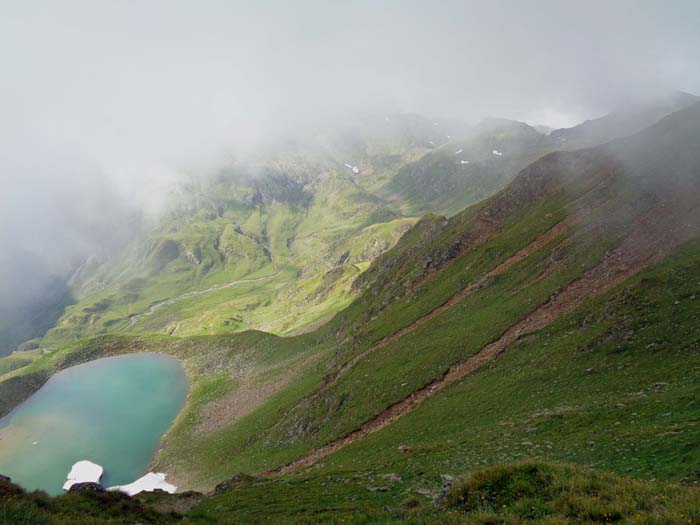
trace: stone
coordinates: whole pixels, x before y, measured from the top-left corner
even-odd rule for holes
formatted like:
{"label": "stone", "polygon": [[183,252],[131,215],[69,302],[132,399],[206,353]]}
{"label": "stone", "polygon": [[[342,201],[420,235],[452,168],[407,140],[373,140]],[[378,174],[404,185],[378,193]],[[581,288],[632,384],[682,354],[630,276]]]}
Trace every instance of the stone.
{"label": "stone", "polygon": [[396,473],[387,473],[382,475],[382,478],[392,483],[396,483],[402,481],[402,480],[401,476]]}
{"label": "stone", "polygon": [[72,484],[68,490],[71,492],[105,492],[105,488],[101,484],[94,482],[78,482]]}

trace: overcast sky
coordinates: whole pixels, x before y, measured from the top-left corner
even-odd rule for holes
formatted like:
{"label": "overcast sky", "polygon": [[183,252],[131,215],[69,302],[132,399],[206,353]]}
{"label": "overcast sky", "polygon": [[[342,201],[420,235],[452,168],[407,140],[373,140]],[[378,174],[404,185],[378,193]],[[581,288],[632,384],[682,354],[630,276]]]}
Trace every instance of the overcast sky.
{"label": "overcast sky", "polygon": [[247,145],[335,108],[411,112],[472,120],[491,114],[557,126],[571,125],[582,119],[600,115],[620,101],[658,91],[677,89],[700,93],[700,1],[682,1],[438,1],[206,1],[0,1],[0,238],[6,258],[15,248],[36,251],[49,258],[83,249],[110,228],[110,221],[125,206],[140,206],[158,196],[181,168],[215,163],[223,151]]}

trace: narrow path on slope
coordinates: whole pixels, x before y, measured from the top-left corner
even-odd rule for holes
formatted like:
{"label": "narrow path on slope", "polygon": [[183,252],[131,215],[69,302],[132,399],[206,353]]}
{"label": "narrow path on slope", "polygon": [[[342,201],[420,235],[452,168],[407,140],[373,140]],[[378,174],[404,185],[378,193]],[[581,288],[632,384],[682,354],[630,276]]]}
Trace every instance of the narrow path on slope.
{"label": "narrow path on slope", "polygon": [[481,288],[491,279],[506,272],[509,268],[533,254],[566,231],[574,222],[573,216],[569,216],[555,225],[542,235],[497,266],[467,286],[436,308],[395,333],[384,338],[356,356],[342,366],[333,379],[320,388],[317,393],[324,392],[333,385],[361,360],[375,351],[383,348],[412,332],[444,312],[450,309],[463,300],[472,293]]}
{"label": "narrow path on slope", "polygon": [[252,283],[273,278],[281,274],[281,270],[274,274],[252,279],[244,279],[232,281],[226,283],[214,285],[206,289],[186,292],[180,295],[154,304],[149,307],[146,312],[132,316],[130,320],[130,326],[133,326],[138,320],[144,316],[153,314],[157,310],[164,306],[172,304],[178,301],[193,297],[243,284]]}
{"label": "narrow path on slope", "polygon": [[551,297],[505,331],[500,337],[466,360],[453,364],[439,377],[389,407],[351,432],[312,451],[300,459],[268,471],[264,475],[273,476],[291,473],[312,465],[318,460],[335,452],[361,438],[385,428],[416,408],[426,399],[459,381],[495,359],[504,352],[508,346],[522,336],[544,328],[559,317],[572,311],[586,301],[602,294],[631,277],[643,269],[658,262],[676,246],[688,240],[687,235],[675,236],[663,228],[663,223],[641,218],[634,226],[631,232],[615,250],[609,251],[600,263]]}

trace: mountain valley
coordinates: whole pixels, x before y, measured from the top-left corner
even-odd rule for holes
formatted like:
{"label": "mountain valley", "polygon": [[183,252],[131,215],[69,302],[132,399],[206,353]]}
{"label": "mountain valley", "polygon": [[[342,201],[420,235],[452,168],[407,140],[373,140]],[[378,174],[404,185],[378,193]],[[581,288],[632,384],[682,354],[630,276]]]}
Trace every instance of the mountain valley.
{"label": "mountain valley", "polygon": [[524,123],[491,118],[475,126],[408,115],[363,118],[350,130],[302,146],[297,145],[184,184],[167,215],[155,227],[138,232],[113,259],[86,261],[67,282],[74,299],[51,329],[0,361],[0,415],[7,415],[58,371],[99,358],[139,352],[165,353],[179,359],[191,387],[184,407],[164,437],[151,466],[179,488],[178,494],[143,493],[133,498],[116,493],[74,492],[55,498],[25,491],[5,480],[0,486],[4,523],[38,523],[700,523],[700,421],[697,404],[700,381],[700,149],[700,104],[693,95],[679,94],[635,113],[630,109],[547,135]]}

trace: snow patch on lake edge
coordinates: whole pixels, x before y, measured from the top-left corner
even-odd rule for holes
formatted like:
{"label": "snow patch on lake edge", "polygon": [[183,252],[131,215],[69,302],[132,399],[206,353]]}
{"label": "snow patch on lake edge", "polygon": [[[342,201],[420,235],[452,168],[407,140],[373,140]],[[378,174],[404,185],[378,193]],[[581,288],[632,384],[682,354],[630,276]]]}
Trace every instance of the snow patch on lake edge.
{"label": "snow patch on lake edge", "polygon": [[[161,490],[171,494],[175,493],[178,490],[176,486],[165,481],[166,474],[150,472],[127,485],[115,486],[107,488],[108,491],[119,491],[127,494],[133,496],[141,492],[151,492],[155,490]],[[74,464],[67,476],[67,481],[63,484],[63,489],[68,491],[75,483],[98,483],[104,472],[103,467],[88,460],[83,460]]]}
{"label": "snow patch on lake edge", "polygon": [[87,460],[83,460],[75,463],[68,474],[67,479],[63,486],[63,490],[69,490],[75,483],[85,483],[87,482],[98,483],[103,473],[103,467]]}
{"label": "snow patch on lake edge", "polygon": [[171,494],[176,492],[177,488],[176,486],[165,481],[166,474],[149,472],[149,473],[145,475],[128,485],[116,486],[108,488],[109,491],[119,491],[127,494],[133,496],[141,492],[151,492],[158,489]]}

